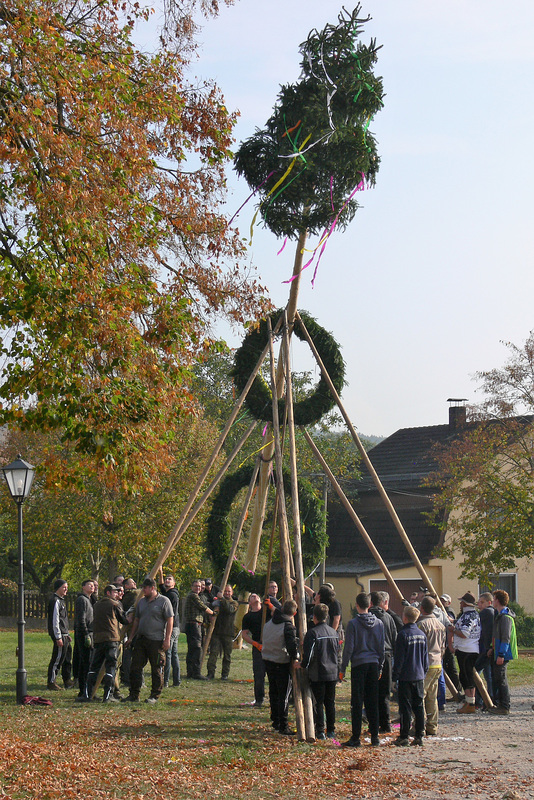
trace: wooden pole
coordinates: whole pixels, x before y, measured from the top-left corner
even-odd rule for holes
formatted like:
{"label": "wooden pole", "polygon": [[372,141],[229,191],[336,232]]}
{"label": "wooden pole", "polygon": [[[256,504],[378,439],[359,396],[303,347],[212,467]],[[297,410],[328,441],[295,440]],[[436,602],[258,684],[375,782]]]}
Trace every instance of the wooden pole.
{"label": "wooden pole", "polygon": [[[283,593],[286,599],[291,598],[292,594],[290,579],[291,564],[289,546],[289,537],[283,478],[283,467],[281,446],[278,407],[278,401],[276,389],[276,376],[274,362],[274,355],[273,338],[270,320],[268,320],[270,355],[271,381],[273,404],[273,433],[275,449],[275,460],[277,476],[278,502],[280,525],[280,556],[282,572]],[[293,680],[293,695],[298,737],[300,741],[306,740],[306,730],[300,686],[298,680]]]}
{"label": "wooden pole", "polygon": [[295,316],[299,321],[302,330],[333,396],[347,425],[349,431],[360,453],[362,459],[377,488],[389,514],[411,557],[414,564],[426,586],[436,595],[437,602],[445,612],[444,608],[439,598],[439,594],[434,590],[431,581],[413,547],[406,533],[393,505],[390,500],[354,427],[322,361],[313,341],[297,311]]}
{"label": "wooden pole", "polygon": [[[293,538],[295,573],[297,592],[297,601],[299,608],[299,632],[301,649],[307,629],[303,564],[302,555],[301,526],[299,500],[293,401],[289,338],[286,315],[283,337],[283,345],[286,382],[286,405],[291,477],[292,510],[293,522]],[[302,699],[306,741],[311,742],[315,741],[315,730],[311,690],[306,672],[293,666],[293,682],[299,685]]]}
{"label": "wooden pole", "polygon": [[[256,482],[260,465],[259,456],[256,461],[256,465],[251,478],[242,510],[234,535],[232,545],[227,561],[221,584],[221,589],[224,593],[224,589],[227,584],[242,531]],[[210,622],[207,630],[202,649],[200,664],[201,669],[211,640],[217,616],[215,612],[210,618]]]}
{"label": "wooden pole", "polygon": [[349,515],[355,524],[385,577],[392,592],[401,602],[404,598],[392,576],[360,519],[354,510],[352,506],[309,433],[305,428],[301,427],[300,429],[304,435],[309,446],[323,469]]}

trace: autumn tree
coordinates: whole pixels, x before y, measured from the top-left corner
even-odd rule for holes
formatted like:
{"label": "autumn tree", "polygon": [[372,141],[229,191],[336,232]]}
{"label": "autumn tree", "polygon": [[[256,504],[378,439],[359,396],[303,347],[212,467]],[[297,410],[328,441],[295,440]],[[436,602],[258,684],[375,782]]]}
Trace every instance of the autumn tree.
{"label": "autumn tree", "polygon": [[510,357],[504,367],[476,374],[486,398],[471,410],[471,417],[463,432],[448,445],[437,450],[438,470],[426,480],[428,485],[439,487],[434,499],[433,518],[446,533],[445,545],[440,552],[444,557],[462,557],[462,574],[471,579],[489,580],[490,576],[515,569],[518,558],[534,558],[534,331],[522,349],[508,342]]}
{"label": "autumn tree", "polygon": [[[57,430],[80,451],[94,455],[99,465],[124,471],[128,485],[150,484],[151,458],[160,456],[170,464],[166,447],[172,439],[178,415],[194,410],[195,400],[190,391],[191,365],[214,347],[210,323],[223,316],[240,323],[265,307],[258,282],[243,275],[239,263],[243,245],[219,209],[234,120],[214,83],[192,84],[186,69],[194,47],[192,13],[196,1],[166,4],[169,22],[154,53],[142,52],[133,42],[133,28],[147,18],[148,10],[134,2],[76,0],[3,0],[0,4],[0,320],[2,330],[0,389],[0,422],[40,431]],[[197,3],[211,11],[217,3]]]}
{"label": "autumn tree", "polygon": [[[200,416],[177,424],[172,449],[172,465],[169,471],[158,475],[150,491],[127,493],[105,481],[99,481],[92,468],[91,459],[75,451],[71,443],[61,441],[56,432],[9,432],[0,453],[15,452],[23,446],[31,463],[51,463],[55,474],[69,472],[79,477],[69,485],[51,484],[43,470],[38,472],[24,510],[25,546],[25,568],[30,584],[45,591],[60,574],[77,582],[89,575],[107,581],[120,571],[143,577],[148,571],[179,512],[211,449],[215,432],[214,425]],[[170,556],[165,566],[185,585],[197,575],[204,557],[205,515],[200,514]],[[10,497],[6,491],[0,493],[0,562],[9,565],[17,562],[16,517]]]}

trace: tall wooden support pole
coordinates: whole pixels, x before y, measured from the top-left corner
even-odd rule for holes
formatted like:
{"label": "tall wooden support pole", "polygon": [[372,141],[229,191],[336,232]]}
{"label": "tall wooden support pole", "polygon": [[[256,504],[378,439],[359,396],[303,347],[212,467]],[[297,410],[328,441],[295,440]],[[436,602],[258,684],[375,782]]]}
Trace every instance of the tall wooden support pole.
{"label": "tall wooden support pole", "polygon": [[[274,455],[274,442],[263,450],[263,456],[264,462],[260,470],[258,490],[256,497],[253,518],[245,563],[246,569],[255,570],[259,548],[260,539],[265,515],[265,509],[271,470],[271,465]],[[287,318],[291,331],[293,324],[297,307],[304,252],[307,236],[307,230],[303,230],[299,235],[296,249],[289,297],[287,307]],[[284,374],[280,363],[278,367],[276,379],[276,397],[281,398],[284,386]]]}
{"label": "tall wooden support pole", "polygon": [[[228,556],[226,565],[221,584],[221,590],[223,591],[228,582],[231,570],[248,510],[256,482],[260,465],[260,460],[258,456],[256,464],[247,492],[240,517],[235,531],[231,549]],[[216,620],[216,613],[210,617],[209,626],[205,636],[201,655],[200,668],[202,667],[212,636]]]}
{"label": "tall wooden support pole", "polygon": [[359,451],[363,461],[376,486],[390,516],[409,553],[416,568],[428,588],[435,593],[440,605],[439,594],[433,588],[430,579],[416,553],[390,500],[369,458],[349,417],[336,389],[304,324],[297,311],[296,313],[302,330],[333,396],[347,425],[349,431]]}
{"label": "tall wooden support pole", "polygon": [[[307,629],[303,564],[302,553],[300,509],[299,504],[297,465],[295,435],[289,336],[287,324],[287,314],[283,334],[284,361],[286,380],[286,396],[287,424],[290,460],[292,505],[293,529],[293,542],[296,586],[297,590],[297,602],[299,606],[299,632],[301,648]],[[306,672],[293,665],[293,683],[299,685],[302,699],[306,741],[315,741],[315,730],[311,690]]]}
{"label": "tall wooden support pole", "polygon": [[[274,351],[272,331],[269,318],[268,321],[270,356],[271,381],[273,404],[273,432],[275,451],[275,460],[277,480],[278,508],[280,524],[280,557],[282,572],[283,595],[287,599],[291,598],[292,590],[290,581],[291,567],[291,562],[289,540],[289,535],[283,478],[283,468],[278,409],[278,399],[276,389],[276,377],[274,361]],[[299,681],[293,680],[293,695],[298,737],[300,741],[306,740],[306,728],[300,686]]]}
{"label": "tall wooden support pole", "polygon": [[366,530],[363,524],[350,503],[339,484],[309,433],[304,427],[300,429],[305,437],[308,444],[323,469],[349,515],[355,524],[372,554],[384,575],[393,594],[401,601],[404,599],[397,585]]}

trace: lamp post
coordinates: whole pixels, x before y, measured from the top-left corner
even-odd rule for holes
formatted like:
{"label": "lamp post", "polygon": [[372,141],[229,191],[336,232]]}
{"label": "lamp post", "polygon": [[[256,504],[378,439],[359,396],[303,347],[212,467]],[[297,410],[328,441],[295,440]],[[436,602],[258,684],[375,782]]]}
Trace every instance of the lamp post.
{"label": "lamp post", "polygon": [[19,572],[18,595],[18,666],[16,676],[16,697],[17,703],[21,704],[27,693],[27,675],[25,667],[24,638],[25,621],[24,614],[24,588],[23,553],[22,504],[29,494],[34,476],[34,467],[22,460],[20,454],[15,461],[2,469],[12,498],[17,503],[18,517],[18,556]]}

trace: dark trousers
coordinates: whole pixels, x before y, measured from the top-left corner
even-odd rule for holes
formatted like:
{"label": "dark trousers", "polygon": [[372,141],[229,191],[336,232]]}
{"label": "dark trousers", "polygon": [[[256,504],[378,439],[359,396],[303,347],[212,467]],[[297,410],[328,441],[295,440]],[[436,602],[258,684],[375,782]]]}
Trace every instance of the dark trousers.
{"label": "dark trousers", "polygon": [[279,663],[265,660],[265,667],[268,678],[269,686],[269,698],[271,713],[271,720],[275,729],[282,730],[288,726],[288,704],[291,685],[290,663]]}
{"label": "dark trousers", "polygon": [[88,672],[89,672],[91,659],[93,651],[93,647],[86,647],[85,642],[85,635],[81,633],[75,633],[75,646],[74,651],[77,655],[77,672],[80,697],[84,695]]}
{"label": "dark trousers", "polygon": [[360,739],[362,723],[362,710],[364,705],[371,736],[378,736],[379,726],[378,694],[379,674],[379,667],[377,663],[366,663],[358,665],[351,665],[351,704],[352,738],[356,740]]}
{"label": "dark trousers", "polygon": [[335,696],[337,680],[332,681],[310,681],[311,686],[315,701],[314,715],[316,735],[321,734],[325,732],[325,714],[326,716],[326,730],[333,733],[335,729]]}
{"label": "dark trousers", "polygon": [[390,698],[392,687],[392,653],[386,653],[381,676],[379,680],[378,689],[379,725],[380,728],[386,728],[390,726]]}
{"label": "dark trousers", "polygon": [[210,643],[210,652],[207,665],[207,672],[209,677],[214,677],[218,657],[222,654],[222,668],[221,677],[228,677],[230,669],[233,644],[233,636],[229,635],[221,636],[213,633]]}
{"label": "dark trousers", "polygon": [[265,663],[261,655],[261,651],[254,647],[252,649],[252,660],[254,683],[254,692],[255,702],[259,704],[263,703],[265,696],[265,676],[266,672],[265,667]]}
{"label": "dark trousers", "polygon": [[[492,700],[494,695],[492,669],[492,660],[484,653],[479,655],[475,664],[475,668],[478,673],[482,672],[487,685],[487,690],[489,695]],[[484,705],[484,704],[481,696],[477,688],[476,693],[476,704],[480,707]]]}
{"label": "dark trousers", "polygon": [[507,678],[507,662],[505,662],[501,665],[497,665],[494,660],[492,663],[492,672],[494,696],[494,701],[496,705],[510,710],[510,693]]}
{"label": "dark trousers", "polygon": [[169,649],[166,653],[166,659],[164,673],[164,682],[169,684],[171,669],[172,667],[173,679],[173,685],[177,686],[180,682],[180,666],[177,646],[179,634],[180,631],[178,626],[175,626],[171,634],[170,645]]}
{"label": "dark trousers", "polygon": [[411,725],[412,712],[414,716],[416,737],[423,737],[425,733],[424,689],[424,681],[399,681],[398,686],[398,700],[400,719],[400,738],[408,738]]}
{"label": "dark trousers", "polygon": [[462,690],[458,673],[454,654],[446,647],[443,659],[443,669],[454,685],[457,692],[461,692]]}
{"label": "dark trousers", "polygon": [[165,651],[162,650],[162,640],[153,640],[143,636],[136,636],[133,645],[132,659],[130,671],[130,696],[138,700],[143,678],[143,670],[148,661],[150,663],[152,683],[151,692],[150,696],[157,699],[161,694],[163,687],[163,673],[165,662]]}
{"label": "dark trousers", "polygon": [[91,697],[98,675],[103,664],[105,665],[105,673],[102,682],[104,689],[104,700],[112,693],[113,689],[116,668],[120,642],[116,641],[108,641],[94,644],[93,651],[85,688],[87,697]]}
{"label": "dark trousers", "polygon": [[200,666],[202,646],[202,627],[200,623],[192,622],[186,623],[185,630],[187,640],[186,673],[188,678],[199,678],[201,674]]}
{"label": "dark trousers", "polygon": [[53,641],[53,650],[48,669],[48,683],[55,683],[60,672],[64,683],[67,684],[71,680],[72,666],[72,648],[70,636],[65,635],[62,640],[63,646],[59,648],[54,638]]}

